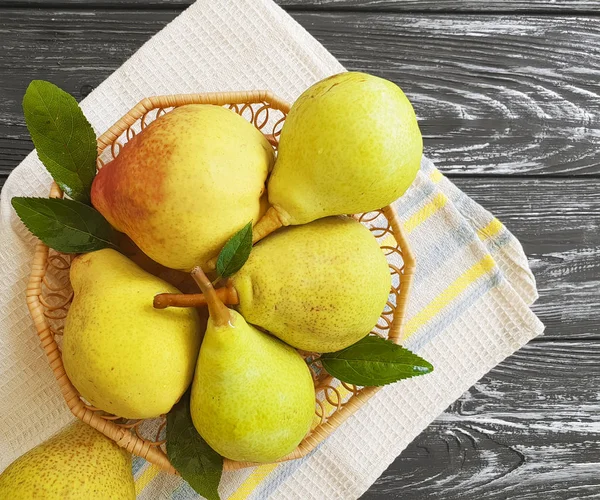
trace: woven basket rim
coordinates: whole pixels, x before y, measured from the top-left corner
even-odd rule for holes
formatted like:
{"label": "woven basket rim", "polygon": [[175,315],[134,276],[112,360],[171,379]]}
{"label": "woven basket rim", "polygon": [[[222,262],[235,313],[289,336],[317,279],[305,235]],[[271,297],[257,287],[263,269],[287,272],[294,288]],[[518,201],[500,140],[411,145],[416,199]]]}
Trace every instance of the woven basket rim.
{"label": "woven basket rim", "polygon": [[[94,411],[85,405],[65,372],[60,352],[44,310],[42,299],[42,286],[48,265],[49,248],[39,241],[36,246],[26,296],[27,304],[43,348],[66,403],[73,415],[99,431],[133,454],[140,456],[169,473],[177,474],[164,452],[158,447],[109,420],[102,418]],[[97,139],[99,156],[110,147],[132,126],[140,120],[144,121],[147,114],[152,110],[172,108],[188,104],[242,105],[263,104],[287,114],[291,106],[268,90],[167,95],[144,98]],[[381,209],[387,220],[402,256],[403,265],[396,305],[387,338],[398,344],[403,340],[401,330],[415,267],[415,259],[396,211],[392,204]],[[366,387],[354,394],[346,403],[312,431],[293,452],[277,461],[281,462],[303,457],[312,450],[364,404],[381,387]],[[259,464],[236,462],[224,458],[224,470],[232,470]],[[50,197],[62,197],[63,193],[54,182],[50,191]],[[333,379],[329,377],[319,387]]]}

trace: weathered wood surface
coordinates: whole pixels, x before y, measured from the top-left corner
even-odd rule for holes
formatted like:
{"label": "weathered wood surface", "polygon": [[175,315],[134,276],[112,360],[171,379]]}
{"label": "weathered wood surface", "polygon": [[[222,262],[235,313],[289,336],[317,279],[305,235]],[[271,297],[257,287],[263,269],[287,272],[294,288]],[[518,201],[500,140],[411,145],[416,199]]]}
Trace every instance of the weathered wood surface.
{"label": "weathered wood surface", "polygon": [[[343,13],[292,12],[293,16],[350,69],[369,71],[395,81],[403,87],[415,105],[424,134],[426,151],[446,173],[464,174],[575,175],[600,175],[600,25],[594,17],[560,17]],[[178,11],[95,11],[81,10],[53,11],[3,8],[0,12],[0,73],[11,76],[0,81],[0,173],[4,173],[31,149],[19,104],[29,80],[40,76],[59,83],[79,98],[104,79],[136,50],[141,44],[173,18]]]}
{"label": "weathered wood surface", "polygon": [[600,498],[600,476],[598,469],[600,454],[600,399],[598,395],[600,375],[600,342],[540,342],[528,345],[494,369],[456,402],[410,445],[364,496],[365,500],[389,499],[450,500],[555,500]]}
{"label": "weathered wood surface", "polygon": [[[365,495],[366,499],[395,498],[461,500],[549,499],[600,498],[600,149],[599,112],[600,18],[594,17],[600,1],[487,0],[279,0],[282,5],[350,69],[365,70],[394,80],[403,86],[415,104],[425,134],[427,151],[458,186],[499,217],[522,242],[537,278],[541,297],[534,309],[547,325],[546,336],[533,342],[490,372],[412,443]],[[179,13],[189,0],[6,0],[0,3],[0,186],[6,176],[31,149],[19,106],[26,84],[33,78],[50,79],[80,99],[114,70],[146,40]],[[451,12],[488,12],[485,16]]]}
{"label": "weathered wood surface", "polygon": [[[554,13],[577,12],[595,12],[599,6],[597,0],[274,0],[280,5],[289,10],[300,9],[308,9],[390,11],[483,12],[535,12]],[[191,4],[194,0],[129,0],[125,2],[121,0],[4,0],[5,6],[18,7],[43,7],[84,6],[88,8],[108,7],[117,8],[141,7],[146,8],[182,8]]]}

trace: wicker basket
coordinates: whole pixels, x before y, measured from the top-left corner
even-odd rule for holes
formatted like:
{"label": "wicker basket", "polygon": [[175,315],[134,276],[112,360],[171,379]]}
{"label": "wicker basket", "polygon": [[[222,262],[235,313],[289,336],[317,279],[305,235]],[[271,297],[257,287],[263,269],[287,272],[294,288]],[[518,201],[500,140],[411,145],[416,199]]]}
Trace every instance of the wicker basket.
{"label": "wicker basket", "polygon": [[[71,256],[59,253],[38,242],[35,250],[32,273],[27,289],[27,302],[43,348],[69,408],[75,416],[101,432],[129,451],[172,473],[176,473],[165,453],[164,429],[166,422],[165,418],[146,420],[127,420],[104,412],[86,403],[68,379],[63,366],[60,348],[64,320],[73,296],[69,281],[69,271]],[[98,138],[98,169],[118,155],[129,139],[142,130],[154,119],[178,106],[195,103],[206,103],[226,106],[244,117],[264,133],[273,146],[277,148],[280,132],[290,105],[266,91],[163,96],[144,99],[107,131]],[[389,205],[380,211],[354,216],[374,233],[388,257],[393,283],[389,301],[374,332],[397,343],[401,341],[400,332],[414,267],[414,259],[403,233],[398,217],[393,208]],[[314,426],[295,451],[279,461],[300,458],[312,450],[371,397],[379,389],[375,387],[360,387],[340,382],[324,372],[318,362],[311,365],[317,395]],[[255,465],[225,460],[224,469],[229,470]],[[50,197],[63,197],[55,183],[51,188]]]}

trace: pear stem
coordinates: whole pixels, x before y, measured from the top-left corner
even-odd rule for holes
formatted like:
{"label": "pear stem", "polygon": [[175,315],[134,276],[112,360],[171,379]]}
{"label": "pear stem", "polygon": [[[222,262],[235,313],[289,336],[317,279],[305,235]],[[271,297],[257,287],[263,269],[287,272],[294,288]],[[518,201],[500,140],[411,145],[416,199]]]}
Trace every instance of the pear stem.
{"label": "pear stem", "polygon": [[215,326],[224,326],[230,323],[232,316],[230,311],[219,297],[211,282],[199,266],[197,266],[192,270],[191,275],[198,285],[205,296],[209,311],[210,316]]}
{"label": "pear stem", "polygon": [[271,206],[264,215],[253,228],[253,243],[256,243],[265,237],[286,224],[281,219],[279,212],[272,206]]}
{"label": "pear stem", "polygon": [[[163,309],[170,307],[205,307],[207,304],[207,297],[203,294],[181,294],[164,293],[154,296],[154,308]],[[229,284],[225,287],[216,289],[215,292],[220,300],[227,305],[234,305],[239,304],[239,298],[236,290]]]}

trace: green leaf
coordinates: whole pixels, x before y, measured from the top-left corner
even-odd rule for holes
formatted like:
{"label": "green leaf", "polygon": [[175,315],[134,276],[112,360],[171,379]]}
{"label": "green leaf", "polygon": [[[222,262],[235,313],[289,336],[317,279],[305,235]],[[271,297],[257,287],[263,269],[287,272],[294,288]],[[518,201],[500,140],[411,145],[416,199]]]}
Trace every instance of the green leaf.
{"label": "green leaf", "polygon": [[107,248],[116,248],[114,230],[98,211],[87,205],[76,201],[66,199],[13,197],[11,203],[18,215],[28,229],[44,243],[55,250],[66,253],[82,253]]}
{"label": "green leaf", "polygon": [[95,133],[76,101],[72,96],[50,82],[39,80],[33,80],[28,87],[23,100],[23,109],[26,123],[39,157],[57,184],[69,197],[82,202],[89,202],[91,185],[96,172],[97,146]]}
{"label": "green leaf", "polygon": [[433,371],[433,365],[407,349],[379,337],[369,335],[356,343],[338,352],[324,354],[319,358],[327,372],[342,381],[361,386],[380,386],[395,382],[399,380],[429,373]]}
{"label": "green leaf", "polygon": [[210,448],[198,433],[193,425],[190,412],[190,393],[189,389],[167,415],[167,428],[166,432],[167,454],[171,463],[175,468],[194,490],[208,500],[219,500],[218,488],[223,468],[223,458]]}
{"label": "green leaf", "polygon": [[252,247],[252,220],[230,238],[219,254],[216,266],[217,274],[222,278],[226,278],[231,276],[241,269],[249,257]]}

